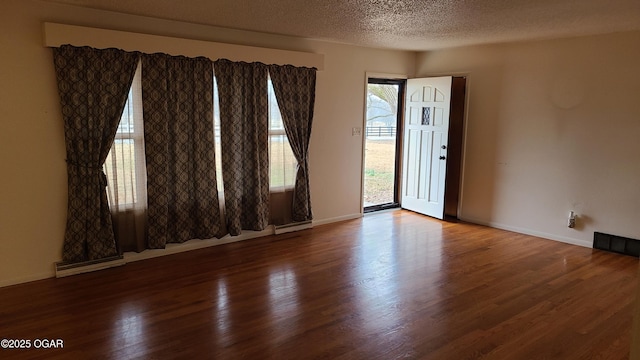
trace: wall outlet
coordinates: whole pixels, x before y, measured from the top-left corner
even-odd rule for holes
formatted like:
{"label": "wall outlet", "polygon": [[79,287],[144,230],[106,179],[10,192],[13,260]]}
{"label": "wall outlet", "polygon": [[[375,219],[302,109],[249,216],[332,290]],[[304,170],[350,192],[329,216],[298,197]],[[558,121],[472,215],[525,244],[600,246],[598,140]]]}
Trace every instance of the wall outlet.
{"label": "wall outlet", "polygon": [[361,136],[362,130],[360,127],[353,127],[352,130],[352,136]]}
{"label": "wall outlet", "polygon": [[567,224],[569,228],[575,228],[576,222],[576,216],[574,212],[575,211],[570,211],[569,214],[568,220]]}

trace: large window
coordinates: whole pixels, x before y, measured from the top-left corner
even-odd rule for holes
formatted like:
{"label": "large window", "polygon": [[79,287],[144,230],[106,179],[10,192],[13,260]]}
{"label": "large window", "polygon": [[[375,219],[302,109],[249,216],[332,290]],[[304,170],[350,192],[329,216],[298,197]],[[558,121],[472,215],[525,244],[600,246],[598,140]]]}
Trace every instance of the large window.
{"label": "large window", "polygon": [[296,172],[297,162],[291,148],[287,137],[271,80],[269,78],[268,87],[269,115],[269,137],[270,181],[271,191],[290,189],[294,187]]}
{"label": "large window", "polygon": [[[108,191],[109,201],[112,206],[117,204],[118,210],[125,210],[134,206],[144,192],[145,181],[144,176],[144,146],[140,70],[140,66],[137,71],[123,112],[114,143],[105,163],[104,168],[109,184]],[[287,138],[271,81],[268,82],[269,120],[270,191],[283,191],[294,187],[297,163],[291,149]],[[218,189],[222,194],[223,182],[221,166],[221,148],[219,108],[217,85],[214,77],[214,128]]]}
{"label": "large window", "polygon": [[112,206],[117,205],[119,211],[131,208],[139,199],[140,195],[144,193],[145,182],[144,173],[144,147],[143,138],[142,107],[140,73],[140,66],[138,66],[116,134],[115,139],[104,165],[104,171],[107,176],[109,186],[107,190],[109,201]]}

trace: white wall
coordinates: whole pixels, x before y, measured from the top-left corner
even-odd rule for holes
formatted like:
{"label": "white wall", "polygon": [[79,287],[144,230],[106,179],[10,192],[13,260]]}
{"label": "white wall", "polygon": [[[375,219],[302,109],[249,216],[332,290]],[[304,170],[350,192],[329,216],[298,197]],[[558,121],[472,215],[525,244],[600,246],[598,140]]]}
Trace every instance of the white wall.
{"label": "white wall", "polygon": [[[582,245],[591,246],[594,230],[636,238],[640,235],[640,32],[625,33],[537,42],[459,48],[417,54],[416,75],[421,76],[455,73],[468,74],[468,114],[461,217],[468,220]],[[576,229],[568,229],[566,223],[569,210],[574,210],[579,215]]]}
{"label": "white wall", "polygon": [[60,113],[51,50],[43,46],[42,25],[45,21],[193,39],[325,54],[325,69],[318,73],[315,116],[310,151],[312,201],[315,219],[321,222],[360,214],[360,199],[362,148],[360,137],[351,137],[351,127],[363,126],[365,72],[379,72],[411,75],[414,71],[415,54],[411,52],[377,50],[295,38],[254,33],[139,17],[28,0],[3,0],[0,6],[0,127],[0,286],[53,276],[55,262],[60,261],[66,214],[66,173],[63,123]]}

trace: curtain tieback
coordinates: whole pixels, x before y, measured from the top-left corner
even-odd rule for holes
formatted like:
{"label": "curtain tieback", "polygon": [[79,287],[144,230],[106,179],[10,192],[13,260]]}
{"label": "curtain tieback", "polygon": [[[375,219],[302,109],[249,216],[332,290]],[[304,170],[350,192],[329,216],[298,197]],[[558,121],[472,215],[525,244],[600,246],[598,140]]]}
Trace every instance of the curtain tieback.
{"label": "curtain tieback", "polygon": [[66,161],[67,165],[73,167],[77,169],[85,169],[90,171],[94,174],[96,175],[100,175],[100,182],[103,187],[107,187],[107,183],[108,184],[106,175],[104,172],[102,167],[97,167],[85,164],[79,163],[74,162],[67,159]]}

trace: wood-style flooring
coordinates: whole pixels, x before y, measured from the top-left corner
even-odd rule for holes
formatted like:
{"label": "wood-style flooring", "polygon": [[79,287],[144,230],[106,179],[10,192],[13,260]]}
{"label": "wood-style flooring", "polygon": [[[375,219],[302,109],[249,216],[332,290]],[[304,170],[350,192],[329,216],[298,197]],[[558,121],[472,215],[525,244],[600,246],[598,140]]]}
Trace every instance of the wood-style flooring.
{"label": "wood-style flooring", "polygon": [[[32,349],[0,349],[0,359],[445,359],[626,359],[629,355],[631,326],[637,279],[638,259],[471,224],[442,222],[403,210],[369,215],[361,219],[326,225],[303,231],[240,242],[131,263],[125,266],[61,279],[50,279],[0,289],[0,339],[31,339]],[[34,339],[62,339],[63,349],[33,349]]]}

